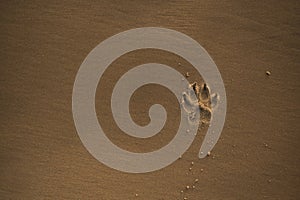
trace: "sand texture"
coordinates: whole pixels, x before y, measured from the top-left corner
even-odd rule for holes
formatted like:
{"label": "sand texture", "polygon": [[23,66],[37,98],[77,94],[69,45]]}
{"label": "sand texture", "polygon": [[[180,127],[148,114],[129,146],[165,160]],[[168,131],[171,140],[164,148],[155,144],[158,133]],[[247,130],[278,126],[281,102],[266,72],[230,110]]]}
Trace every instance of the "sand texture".
{"label": "sand texture", "polygon": [[[45,199],[158,200],[187,199],[191,200],[210,199],[240,199],[244,200],[261,199],[300,199],[300,153],[299,149],[300,135],[300,66],[300,37],[300,5],[298,1],[243,1],[237,0],[215,1],[136,1],[66,1],[1,1],[0,70],[0,199]],[[109,168],[93,158],[82,144],[75,128],[72,113],[72,91],[76,73],[87,54],[102,41],[115,34],[129,29],[148,26],[161,27],[177,30],[193,38],[205,48],[217,64],[225,85],[227,97],[227,117],[221,137],[210,156],[200,160],[197,156],[208,125],[203,125],[192,145],[182,157],[171,165],[158,171],[144,174],[133,174],[125,173]],[[99,121],[107,135],[116,145],[134,152],[146,152],[155,150],[167,144],[174,136],[178,128],[180,108],[173,94],[165,88],[157,85],[146,85],[135,92],[130,103],[131,116],[136,123],[142,125],[149,123],[148,111],[150,106],[156,103],[162,104],[168,112],[168,119],[164,128],[160,133],[148,139],[137,139],[124,134],[116,125],[111,112],[110,101],[113,87],[119,78],[131,68],[144,63],[155,62],[165,64],[184,74],[189,71],[188,81],[201,84],[203,80],[191,65],[182,58],[169,52],[149,49],[131,52],[119,58],[107,69],[99,83],[96,95],[96,110]]]}

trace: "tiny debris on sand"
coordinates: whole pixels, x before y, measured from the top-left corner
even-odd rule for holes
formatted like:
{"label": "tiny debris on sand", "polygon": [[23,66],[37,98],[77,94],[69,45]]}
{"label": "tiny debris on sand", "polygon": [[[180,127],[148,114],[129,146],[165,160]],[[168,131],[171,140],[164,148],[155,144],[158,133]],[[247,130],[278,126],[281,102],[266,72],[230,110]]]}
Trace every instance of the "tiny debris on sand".
{"label": "tiny debris on sand", "polygon": [[266,143],[264,143],[264,146],[267,148],[269,145]]}
{"label": "tiny debris on sand", "polygon": [[197,179],[195,179],[195,183],[196,183],[200,180]]}
{"label": "tiny debris on sand", "polygon": [[190,76],[189,72],[186,72],[185,75],[185,77],[189,77]]}
{"label": "tiny debris on sand", "polygon": [[266,75],[269,76],[271,75],[271,72],[270,71],[266,71]]}

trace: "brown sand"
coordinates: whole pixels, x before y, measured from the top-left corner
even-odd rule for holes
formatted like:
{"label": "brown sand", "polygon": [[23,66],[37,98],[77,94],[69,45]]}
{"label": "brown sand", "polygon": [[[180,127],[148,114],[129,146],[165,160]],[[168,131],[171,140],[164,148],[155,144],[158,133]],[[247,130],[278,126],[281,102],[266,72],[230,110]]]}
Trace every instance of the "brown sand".
{"label": "brown sand", "polygon": [[[295,1],[262,1],[252,2],[243,1],[172,1],[168,3],[159,1],[137,1],[92,1],[88,3],[74,1],[1,1],[1,25],[0,118],[1,122],[0,131],[0,199],[161,199],[230,199],[296,199],[300,197],[299,148],[299,96],[300,77],[299,3]],[[225,84],[228,102],[228,110],[225,126],[220,139],[210,157],[200,160],[197,156],[205,131],[201,131],[199,136],[182,158],[166,168],[155,172],[144,174],[127,174],[108,168],[93,158],[81,143],[74,126],[71,108],[72,87],[79,66],[88,53],[100,42],[114,34],[133,28],[155,26],[169,28],[185,33],[203,45],[213,58],[219,68]],[[141,125],[146,124],[149,120],[146,112],[152,103],[162,103],[168,111],[168,120],[164,130],[149,140],[134,139],[122,133],[112,121],[109,105],[112,88],[118,78],[131,67],[151,61],[168,64],[183,73],[190,72],[190,82],[202,80],[193,71],[191,66],[178,56],[165,52],[150,50],[134,52],[123,57],[112,64],[99,84],[96,98],[98,117],[105,130],[109,130],[109,138],[116,144],[131,151],[142,152],[157,149],[171,140],[178,126],[178,105],[171,93],[156,85],[145,86],[137,91],[132,98],[131,113],[134,120]],[[192,186],[195,179],[200,179],[193,189],[185,190],[186,185]],[[264,73],[268,70],[272,73],[269,77]],[[189,172],[192,160],[195,164]]]}

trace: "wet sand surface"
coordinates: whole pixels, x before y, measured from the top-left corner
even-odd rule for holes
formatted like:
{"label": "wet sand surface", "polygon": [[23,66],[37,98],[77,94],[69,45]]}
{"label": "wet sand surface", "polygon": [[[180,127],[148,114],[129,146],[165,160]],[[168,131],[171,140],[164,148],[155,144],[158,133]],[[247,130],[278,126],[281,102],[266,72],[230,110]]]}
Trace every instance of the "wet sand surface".
{"label": "wet sand surface", "polygon": [[[1,28],[0,39],[1,45],[0,92],[0,199],[148,199],[152,200],[191,199],[296,199],[300,196],[300,181],[299,120],[300,74],[299,3],[295,1],[261,1],[255,2],[239,1],[133,1],[92,1],[88,2],[72,1],[0,1]],[[199,160],[197,157],[207,126],[200,130],[196,139],[182,158],[162,170],[144,174],[130,174],[117,171],[102,164],[91,156],[82,144],[75,129],[72,114],[72,90],[76,74],[83,60],[92,49],[102,41],[115,34],[129,29],[149,26],[170,28],[188,35],[200,43],[212,57],[220,70],[226,89],[228,107],[225,125],[220,139],[209,157]],[[188,79],[191,83],[195,81],[201,82],[201,78],[189,63],[180,57],[170,53],[156,50],[141,50],[124,55],[114,62],[105,73],[98,86],[96,96],[96,109],[99,121],[108,136],[116,145],[134,152],[146,152],[155,150],[167,144],[174,136],[178,128],[179,116],[179,106],[174,96],[165,88],[155,85],[144,86],[135,92],[130,103],[132,119],[141,126],[149,123],[148,110],[153,103],[159,103],[165,106],[168,113],[168,118],[165,128],[157,135],[147,140],[129,137],[118,128],[113,120],[110,108],[110,100],[112,89],[119,77],[131,68],[143,63],[158,62],[171,66],[183,74],[188,71],[191,75]],[[265,75],[267,70],[271,72],[270,76]],[[188,185],[194,189],[184,189]]]}

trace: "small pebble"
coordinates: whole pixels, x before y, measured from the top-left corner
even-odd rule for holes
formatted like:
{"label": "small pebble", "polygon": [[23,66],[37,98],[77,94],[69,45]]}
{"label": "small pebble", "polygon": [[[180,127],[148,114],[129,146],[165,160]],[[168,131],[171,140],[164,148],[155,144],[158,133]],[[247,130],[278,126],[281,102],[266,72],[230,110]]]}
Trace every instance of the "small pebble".
{"label": "small pebble", "polygon": [[268,144],[265,143],[265,147],[268,147]]}
{"label": "small pebble", "polygon": [[270,71],[266,71],[266,75],[269,76],[271,75],[271,72]]}
{"label": "small pebble", "polygon": [[195,186],[193,184],[192,188],[195,189]]}
{"label": "small pebble", "polygon": [[187,184],[186,189],[190,189],[190,185],[189,187]]}
{"label": "small pebble", "polygon": [[208,151],[207,156],[210,156],[211,154],[211,152],[209,152]]}
{"label": "small pebble", "polygon": [[204,171],[201,167],[200,171],[203,172]]}
{"label": "small pebble", "polygon": [[194,162],[191,162],[192,167],[194,164]]}
{"label": "small pebble", "polygon": [[188,77],[190,76],[188,72],[186,72],[185,76]]}
{"label": "small pebble", "polygon": [[135,197],[138,197],[138,194],[135,194]]}
{"label": "small pebble", "polygon": [[187,197],[182,198],[185,200],[187,200]]}
{"label": "small pebble", "polygon": [[196,183],[200,180],[197,179],[195,179],[195,183]]}
{"label": "small pebble", "polygon": [[179,192],[183,193],[185,191],[182,190]]}
{"label": "small pebble", "polygon": [[181,156],[178,158],[181,159],[183,157]]}
{"label": "small pebble", "polygon": [[193,170],[191,169],[193,168],[189,168],[189,171]]}

